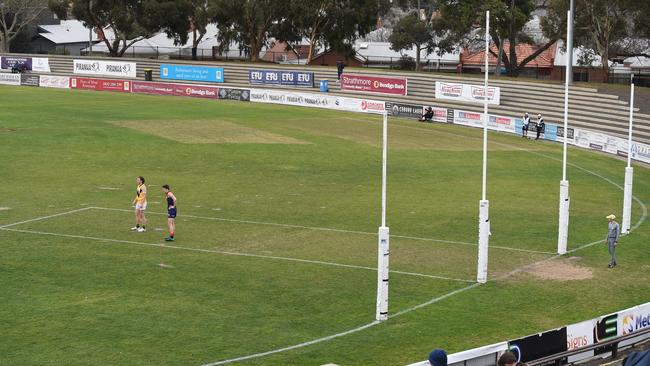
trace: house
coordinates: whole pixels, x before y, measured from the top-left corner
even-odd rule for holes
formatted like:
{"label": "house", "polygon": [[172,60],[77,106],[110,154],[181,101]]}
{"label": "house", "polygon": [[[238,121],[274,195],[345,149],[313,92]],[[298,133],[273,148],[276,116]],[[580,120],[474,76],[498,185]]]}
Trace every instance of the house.
{"label": "house", "polygon": [[308,44],[289,45],[284,42],[277,41],[272,43],[271,47],[266,52],[262,60],[269,62],[275,63],[298,64],[306,64],[308,59],[310,47]]}
{"label": "house", "polygon": [[38,35],[31,41],[31,52],[40,54],[53,53],[75,55],[80,55],[82,49],[88,47],[89,42],[96,43],[100,40],[95,31],[91,31],[83,25],[83,23],[77,20],[61,20],[59,24],[45,25],[38,25]]}
{"label": "house", "polygon": [[[526,64],[524,68],[519,74],[520,76],[531,77],[542,79],[549,79],[554,68],[554,63],[556,51],[556,45],[552,45],[547,49],[540,53],[537,57]],[[464,72],[476,73],[484,71],[485,59],[485,53],[484,49],[476,52],[471,52],[465,48],[460,56],[460,63],[459,68]],[[523,60],[535,53],[539,49],[535,46],[526,44],[518,44],[514,47],[518,62]],[[498,54],[499,50],[493,43],[490,47],[491,52],[488,56],[488,66],[493,70],[496,66],[497,58],[491,53]],[[503,53],[505,57],[510,54],[510,44],[506,41],[503,46]],[[502,71],[504,67],[502,63]]]}
{"label": "house", "polygon": [[332,66],[336,66],[338,61],[343,61],[346,66],[351,67],[363,67],[365,63],[365,59],[359,55],[355,51],[353,55],[347,55],[344,53],[332,50],[327,50],[329,51],[322,52],[313,58],[309,65]]}
{"label": "house", "polygon": [[[573,73],[572,80],[586,82],[592,81],[601,82],[603,79],[603,73],[601,59],[593,50],[587,49],[581,46],[573,48],[572,73]],[[557,80],[565,80],[565,73],[567,61],[567,55],[563,41],[558,41],[556,55],[554,62],[554,68],[550,79]],[[610,67],[614,66],[612,62],[608,60]],[[626,72],[629,76],[629,71]]]}
{"label": "house", "polygon": [[[365,59],[367,67],[391,67],[398,64],[403,57],[408,57],[416,60],[416,47],[405,50],[398,51],[392,50],[390,42],[362,42],[356,41],[354,48],[358,55]],[[458,65],[460,60],[460,51],[457,49],[450,53],[446,53],[438,55],[437,50],[427,56],[426,51],[421,51],[421,69],[432,71],[456,71]]]}

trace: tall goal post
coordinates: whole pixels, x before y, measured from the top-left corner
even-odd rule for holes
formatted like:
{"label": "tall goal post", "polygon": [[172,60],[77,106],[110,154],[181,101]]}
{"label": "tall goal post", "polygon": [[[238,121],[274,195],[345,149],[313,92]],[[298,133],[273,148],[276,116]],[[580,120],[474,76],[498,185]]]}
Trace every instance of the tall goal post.
{"label": "tall goal post", "polygon": [[490,12],[486,11],[485,53],[484,100],[483,127],[483,151],[482,174],[482,198],[479,203],[479,228],[478,249],[477,282],[482,283],[487,283],[488,261],[488,249],[490,232],[489,211],[489,202],[486,197],[487,179],[487,146],[488,122],[489,118],[488,113],[488,80],[489,68],[488,63],[489,45],[490,37],[489,33],[490,21]]}
{"label": "tall goal post", "polygon": [[389,227],[386,226],[386,187],[387,165],[388,141],[388,116],[386,111],[383,112],[382,145],[382,177],[381,200],[381,225],[378,229],[378,261],[377,292],[376,315],[376,320],[380,321],[384,321],[388,319],[389,260],[390,251],[389,246]]}
{"label": "tall goal post", "polygon": [[570,201],[569,190],[569,182],[566,175],[567,161],[568,120],[569,92],[569,84],[571,79],[569,63],[569,60],[573,59],[568,57],[569,53],[573,53],[573,34],[572,15],[570,9],[567,13],[567,60],[566,64],[564,110],[563,154],[562,171],[562,179],[560,183],[558,240],[557,249],[557,253],[562,255],[567,253],[568,232],[569,222]]}
{"label": "tall goal post", "polygon": [[633,117],[634,109],[634,89],[635,87],[634,82],[631,82],[630,99],[629,120],[628,141],[627,164],[625,171],[624,192],[624,201],[622,225],[621,232],[626,234],[630,232],[631,220],[633,181],[633,167],[631,166],[632,144]]}

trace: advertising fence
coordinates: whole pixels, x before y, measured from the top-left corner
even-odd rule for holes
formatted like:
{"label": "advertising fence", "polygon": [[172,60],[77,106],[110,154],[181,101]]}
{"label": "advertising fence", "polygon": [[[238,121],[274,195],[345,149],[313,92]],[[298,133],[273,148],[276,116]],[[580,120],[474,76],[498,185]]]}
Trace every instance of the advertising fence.
{"label": "advertising fence", "polygon": [[342,74],[340,80],[341,89],[343,90],[367,93],[372,93],[396,95],[407,96],[407,78],[378,77],[376,76],[363,75]]}
{"label": "advertising fence", "polygon": [[319,94],[304,93],[276,90],[252,89],[250,95],[251,102],[289,105],[307,107],[312,107],[330,109],[344,111],[366,113],[384,113],[385,109],[385,102],[373,100],[365,99],[350,98]]}
{"label": "advertising fence", "polygon": [[430,107],[433,112],[432,122],[448,123],[448,109],[430,106],[426,106],[405,104],[389,102],[385,102],[387,112],[392,116],[406,118],[414,118],[418,119],[422,118],[425,112],[426,108]]}
{"label": "advertising fence", "polygon": [[[449,355],[448,358],[450,366],[458,366],[468,364],[495,364],[502,353],[509,350],[515,354],[518,362],[528,362],[559,354],[566,351],[573,351],[592,346],[598,347],[598,343],[650,329],[650,303],[645,303],[616,313],[528,336],[518,339],[473,349]],[[561,364],[568,362],[577,362],[601,354],[611,352],[616,345],[597,348],[570,356]],[[639,336],[621,341],[617,347],[624,347],[650,338],[650,333],[646,333]],[[408,366],[430,366],[428,361],[414,363]],[[488,362],[479,362],[484,360]]]}
{"label": "advertising fence", "polygon": [[176,84],[172,83],[148,82],[143,82],[137,81],[132,83],[132,92],[142,94],[181,96],[204,98],[217,99],[219,94],[219,88],[209,86]]}
{"label": "advertising fence", "polygon": [[132,78],[136,78],[136,62],[105,61],[101,60],[75,60],[73,62],[73,70],[74,74],[83,74],[99,76],[127,77]]}
{"label": "advertising fence", "polygon": [[40,83],[40,79],[38,75],[22,74],[21,75],[21,81],[20,85],[23,86],[29,86],[38,87]]}
{"label": "advertising fence", "polygon": [[23,65],[26,70],[38,72],[50,72],[49,59],[47,58],[18,57],[6,56],[2,56],[0,59],[0,69],[7,70],[11,70],[16,64]]}
{"label": "advertising fence", "polygon": [[[477,103],[482,104],[484,103],[484,86],[441,82],[435,82],[435,99],[446,99],[461,102]],[[488,104],[495,105],[500,105],[500,87],[488,87]]]}
{"label": "advertising fence", "polygon": [[0,84],[6,85],[10,85],[19,86],[21,81],[21,77],[20,74],[16,74],[0,73]]}
{"label": "advertising fence", "polygon": [[249,70],[249,84],[282,86],[303,87],[314,87],[314,72],[308,72],[286,71],[278,70]]}
{"label": "advertising fence", "polygon": [[160,78],[163,79],[210,82],[219,83],[224,83],[224,69],[220,67],[199,66],[185,65],[180,65],[160,64]]}
{"label": "advertising fence", "polygon": [[87,78],[73,77],[70,81],[70,87],[76,89],[80,89],[102,91],[130,92],[131,82],[123,80],[98,79],[92,78]]}
{"label": "advertising fence", "polygon": [[39,85],[40,87],[55,88],[65,89],[70,88],[70,78],[66,76],[60,76],[40,75]]}

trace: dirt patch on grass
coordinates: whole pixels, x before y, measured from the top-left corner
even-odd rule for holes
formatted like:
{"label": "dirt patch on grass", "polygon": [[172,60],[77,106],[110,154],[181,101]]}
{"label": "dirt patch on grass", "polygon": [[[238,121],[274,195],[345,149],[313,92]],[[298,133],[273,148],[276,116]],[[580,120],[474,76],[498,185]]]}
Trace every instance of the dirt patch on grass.
{"label": "dirt patch on grass", "polygon": [[112,123],[115,125],[135,130],[178,142],[189,144],[206,144],[239,143],[284,144],[306,144],[307,142],[281,135],[245,126],[235,123],[219,119],[209,120],[171,121],[167,120],[157,121],[117,121]]}
{"label": "dirt patch on grass", "polygon": [[15,132],[18,130],[14,128],[8,128],[0,127],[0,133],[4,133]]}
{"label": "dirt patch on grass", "polygon": [[576,280],[587,280],[593,278],[593,273],[591,269],[582,266],[578,263],[581,258],[577,257],[571,257],[564,259],[558,259],[545,261],[540,263],[536,263],[526,267],[523,272],[545,280],[563,281]]}

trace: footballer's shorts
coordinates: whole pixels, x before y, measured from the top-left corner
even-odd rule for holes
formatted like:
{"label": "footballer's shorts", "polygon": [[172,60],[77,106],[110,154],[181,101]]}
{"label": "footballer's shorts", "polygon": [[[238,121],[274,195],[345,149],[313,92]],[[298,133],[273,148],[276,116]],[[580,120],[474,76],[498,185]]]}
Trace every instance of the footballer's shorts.
{"label": "footballer's shorts", "polygon": [[137,210],[143,211],[146,210],[147,204],[147,202],[142,202],[144,203],[136,203],[135,208]]}
{"label": "footballer's shorts", "polygon": [[168,218],[175,218],[177,214],[177,209],[175,208],[169,208],[168,211]]}

